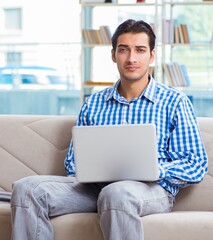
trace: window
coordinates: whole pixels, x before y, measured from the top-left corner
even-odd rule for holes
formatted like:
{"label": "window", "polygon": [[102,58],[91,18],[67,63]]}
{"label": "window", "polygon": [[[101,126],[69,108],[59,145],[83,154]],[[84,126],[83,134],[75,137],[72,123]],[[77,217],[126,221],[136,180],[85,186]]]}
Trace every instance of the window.
{"label": "window", "polygon": [[6,61],[7,65],[11,65],[15,66],[17,65],[21,65],[22,59],[22,53],[18,52],[7,52],[6,55]]}
{"label": "window", "polygon": [[5,8],[4,10],[5,26],[5,30],[21,30],[22,28],[22,9],[20,8]]}

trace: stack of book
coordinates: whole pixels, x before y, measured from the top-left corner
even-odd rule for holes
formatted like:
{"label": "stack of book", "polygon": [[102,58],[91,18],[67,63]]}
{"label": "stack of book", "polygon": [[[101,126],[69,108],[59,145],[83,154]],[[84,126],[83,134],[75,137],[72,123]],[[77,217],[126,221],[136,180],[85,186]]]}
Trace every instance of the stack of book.
{"label": "stack of book", "polygon": [[99,29],[82,29],[82,33],[84,41],[87,44],[111,44],[111,32],[109,26],[103,25],[102,27],[101,25]]}
{"label": "stack of book", "polygon": [[184,64],[180,64],[176,62],[172,62],[174,63],[167,63],[163,64],[163,69],[169,84],[170,85],[175,87],[182,86],[190,86],[190,81],[188,73],[185,65]]}
{"label": "stack of book", "polygon": [[163,43],[167,44],[171,44],[174,43],[174,20],[172,19],[163,19],[163,23],[162,28],[163,31],[162,38]]}
{"label": "stack of book", "polygon": [[177,43],[186,44],[190,43],[190,40],[188,28],[187,24],[179,24],[179,25],[175,27],[174,32],[175,30],[174,37],[174,42]]}
{"label": "stack of book", "polygon": [[189,34],[188,25],[184,23],[178,24],[177,25],[176,20],[172,19],[163,19],[163,32],[162,39],[163,43],[168,44],[176,43],[181,44],[185,44],[190,43],[190,39]]}

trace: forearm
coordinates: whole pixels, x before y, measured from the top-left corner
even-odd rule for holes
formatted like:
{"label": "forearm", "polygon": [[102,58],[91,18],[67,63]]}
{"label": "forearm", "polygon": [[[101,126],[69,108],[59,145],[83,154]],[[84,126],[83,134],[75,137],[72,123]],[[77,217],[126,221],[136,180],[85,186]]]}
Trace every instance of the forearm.
{"label": "forearm", "polygon": [[175,186],[182,187],[192,184],[194,184],[198,183],[202,181],[207,171],[207,158],[205,154],[201,157],[192,155],[193,154],[189,154],[183,159],[160,159],[159,162],[160,178],[165,180],[169,182],[171,184]]}

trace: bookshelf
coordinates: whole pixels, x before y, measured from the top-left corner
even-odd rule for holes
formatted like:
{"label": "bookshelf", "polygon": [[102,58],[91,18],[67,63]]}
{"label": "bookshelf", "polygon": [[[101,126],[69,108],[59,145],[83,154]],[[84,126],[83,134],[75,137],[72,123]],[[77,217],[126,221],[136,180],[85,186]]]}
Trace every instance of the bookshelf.
{"label": "bookshelf", "polygon": [[[95,91],[111,85],[118,79],[118,75],[116,67],[111,60],[111,45],[109,37],[114,31],[118,24],[130,17],[136,19],[142,19],[153,25],[156,35],[156,55],[154,64],[150,68],[156,80],[179,88],[187,93],[194,92],[194,88],[208,91],[213,88],[213,63],[212,59],[213,43],[213,22],[209,23],[210,27],[208,34],[203,34],[202,38],[193,35],[194,29],[191,28],[194,15],[198,18],[200,13],[192,15],[185,15],[185,8],[201,9],[198,12],[205,8],[209,8],[213,9],[213,1],[193,0],[147,0],[144,2],[138,2],[135,0],[115,0],[105,3],[104,0],[80,0],[82,10],[81,19],[82,38],[81,71],[81,97],[82,103],[86,96],[89,95]],[[168,68],[172,68],[173,78],[173,83],[168,76]],[[193,53],[197,51],[204,55],[198,58]],[[104,36],[103,27],[108,33],[108,37]],[[85,31],[93,36],[89,38],[85,35]],[[176,12],[181,12],[182,20]],[[204,16],[198,25],[202,22],[206,15],[201,12]],[[103,13],[101,16],[97,17],[99,11]],[[186,73],[184,78],[182,70]],[[91,38],[97,39],[92,41]],[[180,10],[184,8],[184,12]],[[208,17],[204,21],[208,21]]]}
{"label": "bookshelf", "polygon": [[[212,88],[213,80],[213,61],[212,57],[213,45],[212,41],[213,23],[209,15],[205,14],[206,9],[213,9],[213,1],[193,0],[184,1],[180,0],[165,0],[163,3],[162,13],[163,17],[162,26],[162,49],[163,75],[162,82],[170,84],[171,80],[168,76],[168,70],[165,70],[165,66],[169,66],[175,64],[177,61],[180,65],[184,65],[185,70],[188,78],[188,84],[182,85],[186,88],[181,87],[182,90],[188,93],[194,88],[206,88],[207,91]],[[197,21],[197,26],[202,26],[202,24],[209,24],[209,31],[202,34],[202,28],[199,35],[195,33],[195,31],[199,32],[194,23],[193,20]],[[180,84],[172,84],[179,88]],[[172,39],[171,35],[175,36]]]}
{"label": "bookshelf", "polygon": [[[110,2],[104,2],[100,0],[81,0],[81,24],[82,34],[81,75],[81,100],[84,101],[85,97],[96,91],[114,84],[118,79],[118,73],[115,65],[111,59],[111,36],[117,26],[127,18],[142,19],[150,23],[153,27],[157,37],[156,42],[156,55],[157,55],[160,50],[160,38],[158,39],[159,34],[156,32],[159,32],[161,27],[161,14],[162,0],[147,0],[144,2],[138,2],[135,0],[113,0]],[[150,68],[150,73],[156,76],[161,73],[161,64],[157,56],[156,56],[154,64]],[[97,16],[99,11],[104,12],[99,19]],[[157,49],[159,45],[159,51]]]}

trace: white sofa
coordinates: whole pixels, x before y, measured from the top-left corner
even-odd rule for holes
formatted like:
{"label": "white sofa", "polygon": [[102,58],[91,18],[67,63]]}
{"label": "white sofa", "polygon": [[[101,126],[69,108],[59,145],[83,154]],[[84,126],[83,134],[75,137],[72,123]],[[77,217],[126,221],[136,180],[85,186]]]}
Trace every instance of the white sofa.
{"label": "white sofa", "polygon": [[[13,182],[18,179],[31,175],[42,174],[65,175],[63,163],[71,138],[71,129],[75,122],[77,117],[54,116],[0,115],[0,191],[11,191]],[[161,214],[155,214],[140,218],[144,226],[145,236],[145,240],[213,240],[213,118],[198,118],[202,136],[207,152],[209,159],[209,172],[202,183],[181,190],[178,195],[175,207],[171,213]],[[56,240],[104,240],[99,226],[99,216],[95,213],[81,213],[61,216],[51,219],[54,228]],[[0,240],[9,240],[11,231],[10,214],[10,208],[9,203],[0,202]]]}

